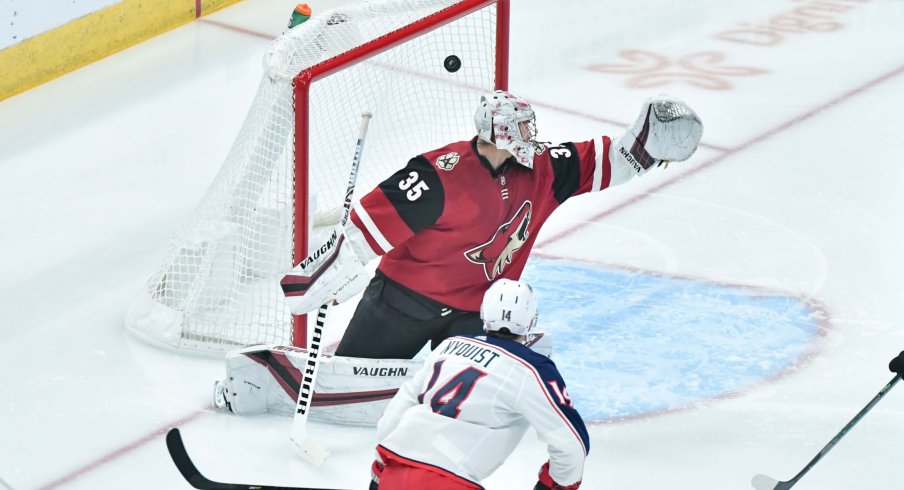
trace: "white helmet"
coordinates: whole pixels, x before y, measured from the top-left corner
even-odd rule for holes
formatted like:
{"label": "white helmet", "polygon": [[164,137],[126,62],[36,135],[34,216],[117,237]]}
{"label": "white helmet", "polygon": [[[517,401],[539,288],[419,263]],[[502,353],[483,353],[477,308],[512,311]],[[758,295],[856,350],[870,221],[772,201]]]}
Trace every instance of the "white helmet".
{"label": "white helmet", "polygon": [[485,293],[480,312],[484,325],[484,330],[502,332],[507,331],[511,334],[527,336],[535,325],[537,320],[537,304],[531,287],[527,283],[505,279],[500,279],[493,283]]}
{"label": "white helmet", "polygon": [[[534,155],[542,152],[543,148],[536,140],[536,133],[535,114],[530,105],[523,99],[504,91],[498,91],[482,95],[475,114],[475,123],[480,140],[490,143],[494,143],[497,148],[509,151],[521,165],[532,168]],[[527,139],[523,139],[520,125],[526,122]]]}

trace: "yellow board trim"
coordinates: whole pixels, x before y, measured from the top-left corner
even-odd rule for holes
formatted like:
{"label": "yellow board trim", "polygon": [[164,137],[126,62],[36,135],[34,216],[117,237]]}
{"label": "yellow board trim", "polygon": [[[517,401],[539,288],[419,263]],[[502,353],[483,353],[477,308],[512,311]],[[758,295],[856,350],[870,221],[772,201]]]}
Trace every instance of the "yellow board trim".
{"label": "yellow board trim", "polygon": [[[197,0],[123,0],[118,3],[16,44],[0,51],[0,101],[13,96],[134,45],[197,19]],[[241,0],[200,0],[200,15],[206,15]]]}

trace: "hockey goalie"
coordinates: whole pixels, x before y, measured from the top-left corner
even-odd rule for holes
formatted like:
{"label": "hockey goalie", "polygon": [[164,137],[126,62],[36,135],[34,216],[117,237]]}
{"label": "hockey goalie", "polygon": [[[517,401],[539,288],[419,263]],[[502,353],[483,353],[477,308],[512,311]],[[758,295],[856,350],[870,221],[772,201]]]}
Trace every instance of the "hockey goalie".
{"label": "hockey goalie", "polygon": [[[498,279],[519,280],[544,223],[563,202],[620,185],[674,161],[688,160],[696,150],[704,129],[698,116],[686,103],[670,95],[657,95],[644,102],[634,124],[619,138],[600,136],[591,140],[552,145],[538,141],[535,111],[526,100],[508,92],[498,91],[480,96],[474,116],[476,136],[416,156],[360,199],[352,210],[348,225],[335,228],[331,238],[282,278],[281,286],[293,314],[305,314],[324,304],[341,303],[364,291],[335,353],[341,356],[387,359],[410,359],[428,344],[433,348],[452,335],[478,335],[483,331],[478,309],[484,292]],[[379,256],[379,264],[372,278],[364,266]]]}
{"label": "hockey goalie", "polygon": [[[500,279],[519,280],[542,224],[566,199],[622,184],[670,162],[687,160],[696,150],[704,129],[698,116],[686,103],[665,94],[646,100],[634,124],[619,138],[600,137],[593,140],[552,146],[537,141],[535,113],[527,101],[507,92],[498,91],[481,96],[475,115],[476,137],[413,157],[408,164],[364,196],[351,212],[351,221],[335,230],[331,238],[284,277],[281,284],[293,314],[306,314],[321,305],[339,303],[365,292],[334,355],[322,358],[311,407],[311,418],[358,425],[373,425],[400,385],[414,375],[421,362],[410,361],[427,343],[433,348],[452,335],[481,335],[480,301],[488,287]],[[217,386],[217,402],[237,413],[275,412],[291,414],[298,391],[299,367],[307,356],[304,350],[282,347],[257,347],[234,352],[227,358],[228,379]],[[381,255],[376,275],[368,280],[364,264]]]}

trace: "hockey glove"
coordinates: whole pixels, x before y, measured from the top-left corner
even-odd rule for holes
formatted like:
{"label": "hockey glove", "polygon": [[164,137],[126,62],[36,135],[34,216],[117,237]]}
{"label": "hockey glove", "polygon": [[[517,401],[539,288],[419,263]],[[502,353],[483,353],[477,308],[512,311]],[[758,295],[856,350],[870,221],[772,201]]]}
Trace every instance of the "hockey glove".
{"label": "hockey glove", "polygon": [[551,358],[553,345],[553,342],[551,334],[544,332],[532,331],[523,343],[532,350],[545,356]]}
{"label": "hockey glove", "polygon": [[581,486],[581,481],[579,481],[570,485],[562,485],[555,482],[549,474],[549,462],[547,461],[541,468],[538,477],[538,481],[533,490],[576,490]]}
{"label": "hockey glove", "polygon": [[632,127],[610,147],[610,161],[616,164],[626,165],[634,170],[637,175],[642,175],[652,168],[671,161],[684,161],[692,156],[701,140],[703,129],[702,122],[694,111],[685,103],[674,97],[662,94],[645,101],[640,114]]}
{"label": "hockey glove", "polygon": [[893,372],[897,373],[903,377],[904,377],[904,350],[896,357],[890,361],[889,365],[889,369]]}
{"label": "hockey glove", "polygon": [[[384,465],[379,459],[375,459],[372,465],[371,474],[371,480],[369,490],[377,490],[379,486],[379,482],[384,468]],[[379,458],[379,456],[376,457]]]}
{"label": "hockey glove", "polygon": [[364,289],[370,280],[364,266],[346,241],[346,236],[341,228],[336,228],[327,241],[287,274],[280,283],[292,313],[297,315],[309,312],[326,303],[340,303],[347,300]]}

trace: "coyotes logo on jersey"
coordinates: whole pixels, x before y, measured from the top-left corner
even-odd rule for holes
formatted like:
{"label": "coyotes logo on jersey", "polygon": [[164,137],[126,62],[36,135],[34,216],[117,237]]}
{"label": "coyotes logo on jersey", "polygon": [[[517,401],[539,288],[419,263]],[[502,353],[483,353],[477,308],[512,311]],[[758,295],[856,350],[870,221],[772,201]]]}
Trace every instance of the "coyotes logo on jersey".
{"label": "coyotes logo on jersey", "polygon": [[472,263],[483,265],[485,274],[488,281],[494,280],[498,275],[502,273],[506,265],[511,263],[514,253],[523,246],[529,236],[528,226],[531,218],[531,202],[526,200],[511,219],[499,227],[491,239],[487,242],[464,253],[465,257]]}
{"label": "coyotes logo on jersey", "polygon": [[443,170],[447,171],[451,171],[460,160],[460,155],[456,152],[452,152],[444,154],[438,157],[435,163],[437,167]]}

